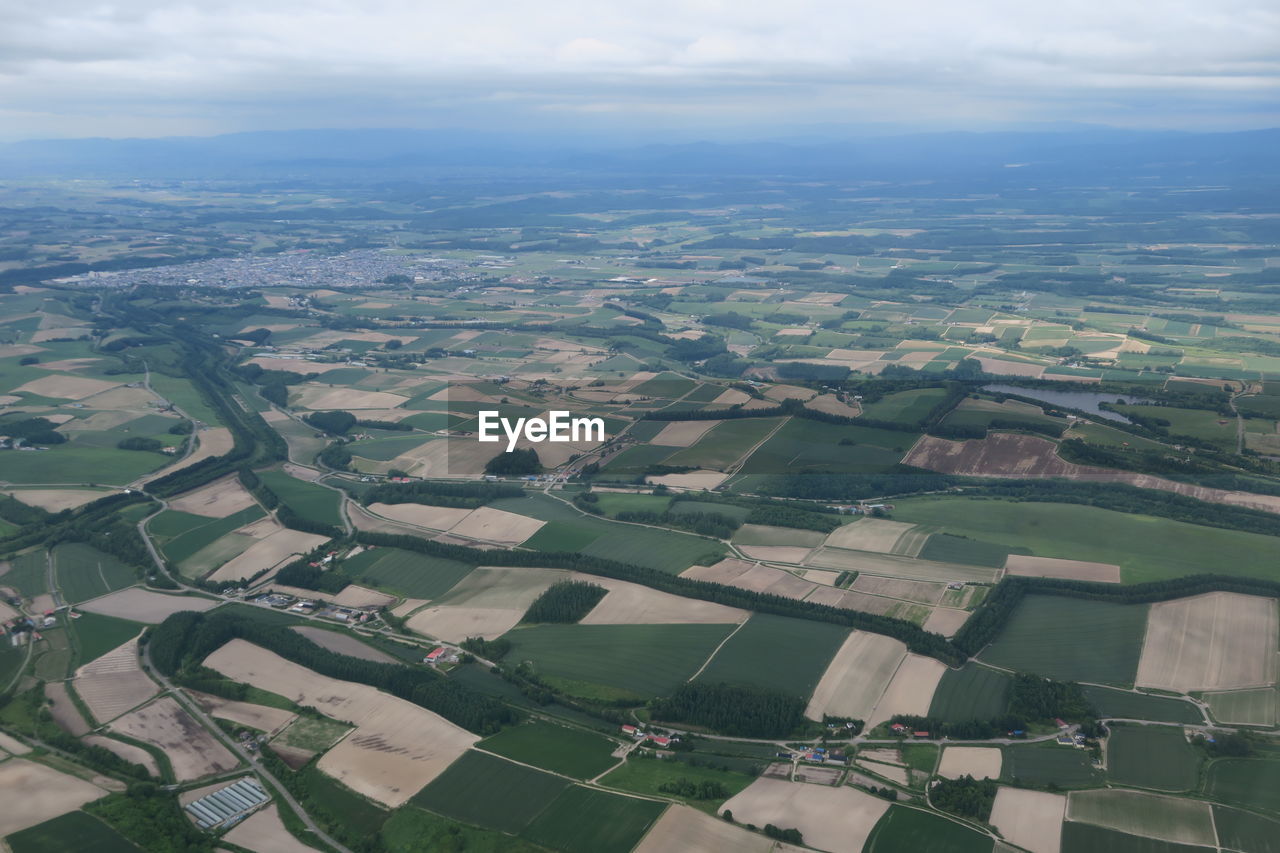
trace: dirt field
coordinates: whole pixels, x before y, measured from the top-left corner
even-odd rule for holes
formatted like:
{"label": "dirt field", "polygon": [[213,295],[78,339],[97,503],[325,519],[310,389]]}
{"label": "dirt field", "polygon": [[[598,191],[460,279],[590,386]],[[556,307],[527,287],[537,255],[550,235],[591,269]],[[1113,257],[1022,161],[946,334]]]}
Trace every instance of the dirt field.
{"label": "dirt field", "polygon": [[105,790],[76,777],[61,773],[47,766],[19,758],[14,758],[0,763],[0,798],[4,803],[4,808],[0,810],[0,838],[77,809],[84,804],[98,799],[107,794]]}
{"label": "dirt field", "polygon": [[727,479],[728,475],[717,471],[702,469],[693,472],[646,477],[646,482],[653,484],[660,484],[673,488],[689,490],[713,490]]}
{"label": "dirt field", "polygon": [[160,747],[171,761],[176,778],[180,781],[190,781],[210,774],[229,771],[237,766],[238,760],[170,697],[166,696],[111,723],[111,730]]}
{"label": "dirt field", "polygon": [[1157,603],[1151,606],[1136,682],[1138,686],[1185,692],[1192,690],[1221,690],[1269,685],[1276,681],[1277,639],[1280,632],[1275,599],[1224,592],[1214,593]]}
{"label": "dirt field", "polygon": [[1010,554],[1007,559],[1005,569],[1009,574],[1036,577],[1045,577],[1111,583],[1121,583],[1120,566],[1093,562],[1028,556]]}
{"label": "dirt field", "polygon": [[279,528],[269,535],[252,545],[246,550],[226,563],[209,577],[214,581],[239,580],[247,579],[263,569],[277,566],[297,555],[305,554],[327,541],[326,537],[285,528]]}
{"label": "dirt field", "polygon": [[971,614],[967,611],[938,607],[933,610],[923,626],[924,630],[941,634],[946,637],[952,637],[964,624]]}
{"label": "dirt field", "polygon": [[130,588],[106,595],[79,606],[81,610],[149,624],[158,624],[174,613],[182,611],[204,612],[217,605],[219,601],[193,596],[185,596],[160,593],[136,587]]}
{"label": "dirt field", "polygon": [[4,492],[26,504],[42,508],[50,512],[56,513],[66,509],[73,509],[104,497],[109,496],[115,492],[84,489],[19,489]]}
{"label": "dirt field", "polygon": [[350,607],[385,606],[397,600],[395,596],[357,585],[351,584],[346,587],[333,598],[335,604]]}
{"label": "dirt field", "polygon": [[764,561],[794,564],[804,563],[810,557],[811,549],[797,546],[782,546],[755,545],[751,546],[738,546],[739,550],[745,555],[753,559]]}
{"label": "dirt field", "polygon": [[580,624],[708,624],[737,623],[742,621],[750,614],[746,611],[718,604],[677,596],[637,584],[583,576],[593,582],[607,587],[610,591],[580,622]]}
{"label": "dirt field", "polygon": [[393,808],[398,807],[439,774],[479,738],[423,708],[364,685],[327,678],[237,638],[208,657],[204,664],[236,680],[283,695],[301,705],[314,707],[330,717],[355,724],[357,728],[324,755],[317,767],[359,793]]}
{"label": "dirt field", "polygon": [[233,475],[213,482],[196,490],[168,501],[170,509],[213,518],[223,518],[255,504],[254,498],[245,490]]}
{"label": "dirt field", "polygon": [[977,359],[981,365],[984,372],[994,375],[1039,378],[1045,371],[1045,365],[1022,362],[1009,361],[1000,359],[978,356]]}
{"label": "dirt field", "polygon": [[[866,518],[841,526],[827,536],[824,544],[834,547],[882,553],[898,553],[895,548],[899,541],[917,525],[883,519]],[[916,553],[920,550],[917,546]]]}
{"label": "dirt field", "polygon": [[379,391],[368,391],[351,388],[331,388],[325,385],[308,385],[303,386],[296,399],[291,402],[298,407],[314,410],[342,409],[347,410],[386,409],[398,408],[409,398],[387,392]]}
{"label": "dirt field", "polygon": [[454,535],[512,546],[520,544],[536,533],[545,523],[544,521],[488,507],[480,507],[452,527],[448,532]]}
{"label": "dirt field", "polygon": [[702,580],[759,592],[765,592],[790,598],[802,599],[817,589],[819,585],[797,577],[783,570],[727,558],[709,567],[695,565],[681,573],[682,577]]}
{"label": "dirt field", "polygon": [[226,841],[257,853],[314,853],[315,848],[305,845],[288,832],[278,814],[277,807],[274,803],[261,809],[240,823],[224,836]]}
{"label": "dirt field", "polygon": [[977,779],[986,778],[999,779],[1002,765],[1002,753],[999,748],[946,746],[943,750],[938,774],[947,778],[955,779],[965,775],[970,775]]}
{"label": "dirt field", "polygon": [[808,566],[838,570],[853,570],[865,573],[921,580],[928,580],[948,582],[955,581],[981,583],[993,583],[1001,570],[955,564],[913,559],[904,556],[851,551],[841,549],[819,548],[805,561]]}
{"label": "dirt field", "polygon": [[1064,795],[1001,786],[998,791],[989,821],[1006,839],[1034,853],[1060,853],[1061,828],[1067,805],[1067,799]]}
{"label": "dirt field", "polygon": [[392,656],[371,647],[348,635],[312,626],[295,626],[293,630],[320,646],[337,654],[375,662],[390,663],[398,662]]}
{"label": "dirt field", "polygon": [[957,442],[926,435],[921,437],[903,460],[904,464],[950,474],[1010,478],[1037,478],[1054,477],[1095,482],[1119,482],[1143,488],[1172,492],[1206,501],[1240,506],[1280,513],[1280,497],[1234,492],[1176,482],[1146,474],[1073,464],[1065,461],[1056,455],[1056,445],[1048,440],[1025,435],[992,433],[986,439]]}
{"label": "dirt field", "polygon": [[32,751],[31,748],[11,736],[0,731],[0,749],[12,755],[23,755]]}
{"label": "dirt field", "polygon": [[404,523],[439,531],[446,531],[472,513],[470,509],[430,506],[410,503],[396,504],[373,503],[366,509],[383,517]]}
{"label": "dirt field", "polygon": [[805,407],[813,410],[846,417],[859,417],[862,413],[860,406],[856,403],[851,404],[842,402],[833,394],[823,394],[807,402]]}
{"label": "dirt field", "polygon": [[898,714],[926,716],[935,690],[946,669],[945,665],[935,659],[908,653],[902,661],[871,715],[866,718],[868,729]]}
{"label": "dirt field", "polygon": [[45,684],[45,697],[52,702],[50,712],[58,726],[68,733],[78,736],[87,733],[91,728],[83,715],[75,705],[69,693],[65,682],[50,682]]}
{"label": "dirt field", "polygon": [[650,830],[633,853],[723,853],[728,850],[737,853],[770,853],[774,843],[762,835],[753,833],[688,806],[672,804]]}
{"label": "dirt field", "polygon": [[421,599],[407,598],[391,610],[393,615],[400,618],[405,618],[411,613],[429,602],[429,599]]}
{"label": "dirt field", "polygon": [[1107,790],[1075,791],[1068,795],[1067,820],[1092,824],[1135,835],[1183,844],[1217,847],[1217,840],[1210,803],[1127,790],[1111,789]]}
{"label": "dirt field", "polygon": [[276,733],[294,720],[298,716],[287,710],[251,703],[227,699],[198,691],[188,690],[189,695],[209,715],[272,734]]}
{"label": "dirt field", "polygon": [[674,447],[688,447],[694,444],[718,422],[706,419],[706,421],[677,421],[667,424],[649,443],[654,445]]}
{"label": "dirt field", "polygon": [[821,720],[824,714],[852,717],[866,720],[870,717],[906,654],[906,646],[901,642],[883,635],[855,630],[846,639],[831,661],[810,700],[805,713],[810,719]]}
{"label": "dirt field", "polygon": [[46,376],[30,381],[14,389],[14,393],[25,392],[51,398],[79,400],[116,388],[122,383],[69,375],[58,374]]}
{"label": "dirt field", "polygon": [[98,722],[104,723],[139,705],[159,692],[159,688],[142,670],[139,662],[136,638],[78,669],[72,686]]}
{"label": "dirt field", "polygon": [[870,749],[860,749],[857,754],[857,758],[888,764],[903,765],[901,753],[898,749],[878,748],[872,748]]}
{"label": "dirt field", "polygon": [[564,570],[541,568],[478,568],[462,580],[432,606],[418,612],[408,620],[407,625],[411,630],[451,642],[460,642],[470,636],[482,636],[488,639],[494,639],[514,627],[534,600],[551,584],[570,577],[570,573]]}
{"label": "dirt field", "polygon": [[139,482],[144,484],[165,475],[188,468],[206,459],[225,454],[233,448],[234,440],[229,430],[224,427],[214,427],[199,431],[196,435],[199,444],[189,456],[173,465],[162,468],[158,471],[141,478]]}
{"label": "dirt field", "polygon": [[101,735],[91,735],[83,738],[84,743],[94,746],[100,746],[127,761],[144,766],[154,777],[161,778],[161,773],[157,761],[150,753],[140,747]]}
{"label": "dirt field", "polygon": [[724,804],[720,811],[732,811],[735,821],[763,826],[770,823],[783,827],[794,827],[801,831],[806,845],[834,853],[846,851],[861,851],[869,834],[889,806],[887,801],[847,786],[831,787],[760,778]]}
{"label": "dirt field", "polygon": [[861,592],[928,604],[937,604],[946,589],[945,584],[888,578],[871,575],[859,575],[850,588]]}

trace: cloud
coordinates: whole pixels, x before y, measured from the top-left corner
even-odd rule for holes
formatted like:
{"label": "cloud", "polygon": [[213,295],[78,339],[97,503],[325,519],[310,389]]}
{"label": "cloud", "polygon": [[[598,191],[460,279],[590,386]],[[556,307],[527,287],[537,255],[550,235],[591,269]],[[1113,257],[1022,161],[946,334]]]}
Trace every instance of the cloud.
{"label": "cloud", "polygon": [[866,2],[842,0],[654,0],[641,3],[504,0],[469,5],[388,0],[201,0],[197,2],[52,0],[0,7],[0,114],[10,135],[57,131],[79,118],[85,133],[128,123],[135,133],[171,133],[184,116],[194,126],[232,129],[282,124],[416,124],[519,121],[556,112],[638,118],[646,123],[751,123],[763,115],[790,122],[842,121],[941,122],[1038,120],[1133,121],[1147,118],[1176,123],[1180,105],[1200,119],[1211,113],[1222,123],[1264,124],[1275,119],[1280,68],[1280,8],[1271,0],[1056,0],[1051,4],[1004,0]]}

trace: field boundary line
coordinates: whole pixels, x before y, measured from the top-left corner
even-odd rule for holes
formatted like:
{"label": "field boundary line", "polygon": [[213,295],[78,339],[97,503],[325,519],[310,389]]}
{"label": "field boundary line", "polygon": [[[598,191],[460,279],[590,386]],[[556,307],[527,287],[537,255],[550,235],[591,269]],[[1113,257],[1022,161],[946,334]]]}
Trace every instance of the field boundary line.
{"label": "field boundary line", "polygon": [[742,620],[717,646],[706,659],[702,665],[685,683],[690,683],[701,674],[722,648],[751,618],[750,616]]}

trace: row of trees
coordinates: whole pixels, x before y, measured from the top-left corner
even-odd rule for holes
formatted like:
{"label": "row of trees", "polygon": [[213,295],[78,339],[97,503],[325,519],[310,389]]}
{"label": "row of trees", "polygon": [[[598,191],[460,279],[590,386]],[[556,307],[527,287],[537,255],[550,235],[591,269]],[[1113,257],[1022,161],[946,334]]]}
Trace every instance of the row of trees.
{"label": "row of trees", "polygon": [[650,712],[655,719],[671,723],[686,723],[706,727],[731,736],[758,738],[785,737],[804,723],[805,700],[794,694],[766,687],[724,684],[684,683],[670,697],[653,701]]}
{"label": "row of trees", "polygon": [[557,582],[546,589],[529,607],[521,620],[526,623],[576,623],[590,612],[604,597],[609,591],[603,587],[584,581],[570,581]]}
{"label": "row of trees", "polygon": [[519,485],[496,483],[451,483],[420,481],[405,484],[389,483],[380,484],[365,492],[361,499],[364,504],[379,503],[392,504],[411,503],[460,508],[476,508],[495,500],[523,496],[523,489]]}

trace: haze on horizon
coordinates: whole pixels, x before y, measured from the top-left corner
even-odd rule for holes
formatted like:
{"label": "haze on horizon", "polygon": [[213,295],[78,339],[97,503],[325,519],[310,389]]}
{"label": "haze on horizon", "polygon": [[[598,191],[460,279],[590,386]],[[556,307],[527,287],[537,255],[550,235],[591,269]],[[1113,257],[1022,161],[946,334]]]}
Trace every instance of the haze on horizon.
{"label": "haze on horizon", "polygon": [[634,138],[771,137],[822,128],[989,130],[1071,123],[1157,129],[1231,130],[1280,126],[1280,8],[1268,0],[1066,0],[1051,5],[999,0],[899,2],[669,0],[583,5],[562,0],[534,4],[495,0],[480,8],[405,0],[282,0],[268,4],[223,0],[178,4],[156,0],[51,0],[0,8],[0,139],[193,135],[319,127],[461,128],[502,132],[615,134]]}

